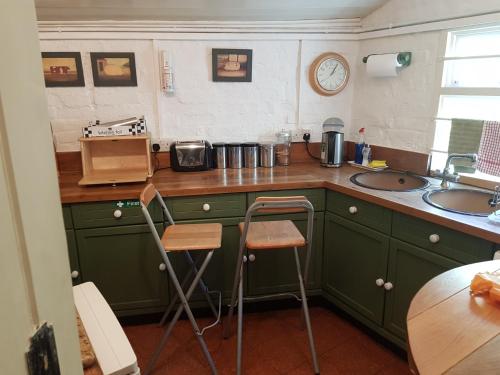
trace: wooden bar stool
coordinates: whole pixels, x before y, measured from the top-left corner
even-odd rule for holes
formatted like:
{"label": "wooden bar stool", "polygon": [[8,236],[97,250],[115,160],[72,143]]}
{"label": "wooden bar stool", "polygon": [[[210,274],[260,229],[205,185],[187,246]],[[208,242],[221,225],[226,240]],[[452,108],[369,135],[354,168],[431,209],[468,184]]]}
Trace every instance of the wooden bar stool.
{"label": "wooden bar stool", "polygon": [[[202,276],[208,265],[215,250],[221,247],[222,225],[218,223],[208,224],[188,224],[176,225],[173,220],[161,196],[152,183],[148,184],[140,195],[141,208],[154,238],[177,294],[173,299],[163,317],[162,324],[166,319],[178,298],[181,302],[178,307],[146,369],[146,375],[151,373],[158,358],[183,310],[185,310],[194,332],[213,374],[217,374],[216,368],[203,337],[205,330],[218,324],[220,320],[221,302],[221,294],[219,291],[219,308],[217,312],[210,297],[210,292],[203,281]],[[200,329],[189,306],[188,302],[197,284],[207,298],[216,318],[215,322],[206,327]],[[148,210],[149,203],[156,198],[170,224],[165,230],[161,238],[156,229]],[[190,270],[181,284],[178,279],[168,255],[172,252],[183,252],[190,267]],[[189,251],[206,250],[207,253],[199,269]],[[195,276],[185,294],[184,288],[191,276]]]}
{"label": "wooden bar stool", "polygon": [[[300,288],[300,298],[294,295],[302,304],[303,314],[307,328],[309,344],[313,362],[314,373],[319,375],[319,368],[311,325],[305,289],[312,248],[314,210],[312,204],[303,196],[293,196],[291,197],[260,197],[251,205],[247,211],[244,222],[239,224],[241,235],[238,255],[230,305],[224,328],[224,337],[229,338],[231,329],[231,323],[237,296],[238,316],[237,343],[237,374],[241,375],[242,346],[243,300],[243,259],[245,248],[256,250],[261,250],[293,248],[295,257],[297,272]],[[252,216],[257,212],[280,213],[288,213],[307,212],[308,216],[307,229],[307,239],[305,239],[291,220],[275,221],[251,222]],[[297,248],[307,246],[306,263],[302,272]],[[279,296],[292,293],[280,293],[263,297]]]}

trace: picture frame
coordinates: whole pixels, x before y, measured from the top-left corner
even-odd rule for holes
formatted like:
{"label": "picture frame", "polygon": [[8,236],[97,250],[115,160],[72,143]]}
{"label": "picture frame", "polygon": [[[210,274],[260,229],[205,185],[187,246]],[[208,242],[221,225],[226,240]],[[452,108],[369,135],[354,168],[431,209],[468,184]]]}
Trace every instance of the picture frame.
{"label": "picture frame", "polygon": [[252,82],[252,49],[212,49],[212,80],[215,82]]}
{"label": "picture frame", "polygon": [[137,86],[137,81],[135,59],[134,53],[126,52],[92,52],[90,54],[94,85],[96,87],[114,87]]}
{"label": "picture frame", "polygon": [[46,87],[80,87],[85,86],[84,76],[83,72],[81,56],[80,52],[42,52],[42,66]]}

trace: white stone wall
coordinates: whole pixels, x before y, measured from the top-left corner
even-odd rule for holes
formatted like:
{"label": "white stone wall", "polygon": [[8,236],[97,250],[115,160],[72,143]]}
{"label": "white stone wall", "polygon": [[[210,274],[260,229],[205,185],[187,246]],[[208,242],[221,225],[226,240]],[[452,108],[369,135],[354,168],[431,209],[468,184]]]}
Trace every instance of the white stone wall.
{"label": "white stone wall", "polygon": [[[306,40],[273,40],[272,34],[268,40],[225,40],[223,35],[218,40],[178,40],[172,35],[173,40],[47,40],[41,40],[41,51],[79,51],[82,56],[86,87],[66,88],[46,88],[49,110],[57,151],[73,151],[79,149],[78,139],[82,128],[90,121],[106,121],[145,114],[150,132],[155,139],[176,140],[207,139],[212,142],[219,141],[260,141],[273,138],[280,129],[292,129],[300,140],[302,128],[311,129],[313,141],[320,141],[322,121],[331,116],[343,118],[348,132],[350,122],[358,41]],[[311,90],[308,80],[308,67],[317,55],[328,51],[334,51],[343,54],[353,66],[350,83],[342,93],[333,97],[322,97]],[[93,87],[90,59],[90,52],[135,52],[138,87]],[[211,48],[247,48],[253,50],[253,78],[251,83],[212,82]],[[157,57],[159,49],[171,52],[176,92],[173,96],[167,96],[159,90]]]}
{"label": "white stone wall", "polygon": [[[356,140],[358,128],[366,127],[366,141],[373,144],[419,152],[429,152],[433,139],[438,96],[437,88],[441,78],[437,65],[444,52],[442,38],[446,38],[446,32],[428,32],[360,41],[360,57],[357,61],[357,71],[354,89],[353,112],[350,139]],[[399,52],[400,51],[412,51],[412,57],[411,66],[401,69],[398,77],[390,78],[377,78],[369,77],[366,73],[366,64],[361,62],[361,57],[370,54]]]}

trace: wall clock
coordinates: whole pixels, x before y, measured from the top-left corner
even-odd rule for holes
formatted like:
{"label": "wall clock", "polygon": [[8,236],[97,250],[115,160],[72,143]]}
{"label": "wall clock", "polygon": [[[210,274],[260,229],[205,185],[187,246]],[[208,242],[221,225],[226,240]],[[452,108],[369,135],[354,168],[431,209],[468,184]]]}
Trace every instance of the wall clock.
{"label": "wall clock", "polygon": [[337,94],[343,90],[347,84],[350,74],[349,64],[345,58],[339,54],[331,52],[327,52],[322,54],[315,59],[311,65],[309,71],[309,78],[311,86],[318,94],[326,96],[332,96]]}

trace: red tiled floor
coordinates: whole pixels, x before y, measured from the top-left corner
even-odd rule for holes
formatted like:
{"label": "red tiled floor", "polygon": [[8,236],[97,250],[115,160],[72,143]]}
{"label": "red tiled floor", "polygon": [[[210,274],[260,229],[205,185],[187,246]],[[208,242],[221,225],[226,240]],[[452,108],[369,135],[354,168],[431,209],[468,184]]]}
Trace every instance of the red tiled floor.
{"label": "red tiled floor", "polygon": [[[280,375],[284,374],[297,375],[313,373],[306,330],[300,329],[300,309],[283,310],[259,313],[249,313],[244,315],[243,363],[245,375]],[[314,306],[311,310],[311,317],[321,373],[323,375],[368,374],[410,374],[406,362],[393,352],[347,321],[328,309]],[[173,333],[156,365],[154,374],[185,374],[196,375],[211,374],[188,320],[182,320],[175,327]],[[234,374],[236,363],[236,339],[235,334],[228,340],[222,339],[222,326],[206,331],[205,338],[220,375]],[[123,327],[136,353],[140,367],[144,369],[163,332],[156,324],[148,324]],[[208,318],[202,318],[197,321],[202,326],[210,322]],[[234,320],[233,333],[236,327]]]}

